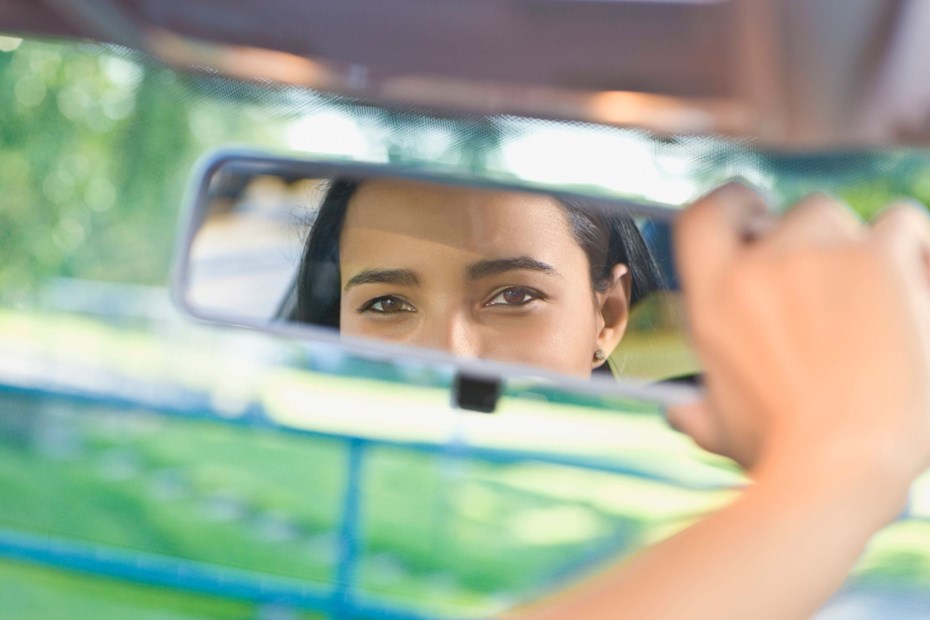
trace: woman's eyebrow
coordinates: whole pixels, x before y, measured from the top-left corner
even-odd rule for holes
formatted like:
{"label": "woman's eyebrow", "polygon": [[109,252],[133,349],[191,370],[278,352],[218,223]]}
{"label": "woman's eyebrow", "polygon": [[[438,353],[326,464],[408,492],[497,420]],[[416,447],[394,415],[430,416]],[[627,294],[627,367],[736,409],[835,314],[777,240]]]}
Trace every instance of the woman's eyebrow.
{"label": "woman's eyebrow", "polygon": [[348,291],[352,287],[363,284],[381,283],[382,284],[391,284],[401,286],[417,286],[421,283],[418,276],[414,271],[407,269],[368,269],[360,272],[349,279],[344,288],[344,291]]}
{"label": "woman's eyebrow", "polygon": [[470,264],[466,269],[466,277],[470,280],[477,280],[515,270],[527,270],[540,272],[552,275],[560,275],[552,266],[528,257],[512,257],[514,258],[486,259]]}

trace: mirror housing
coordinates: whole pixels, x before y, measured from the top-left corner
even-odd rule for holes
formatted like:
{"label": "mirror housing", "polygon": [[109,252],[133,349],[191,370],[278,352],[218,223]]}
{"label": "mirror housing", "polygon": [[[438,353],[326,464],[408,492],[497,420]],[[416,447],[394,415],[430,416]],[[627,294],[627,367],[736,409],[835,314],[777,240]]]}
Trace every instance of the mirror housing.
{"label": "mirror housing", "polygon": [[[552,368],[516,358],[457,356],[418,343],[409,344],[348,333],[326,326],[296,320],[291,305],[297,290],[295,280],[309,228],[307,214],[312,195],[320,196],[332,179],[353,179],[359,182],[387,181],[495,196],[535,196],[550,201],[581,201],[605,212],[626,214],[665,224],[674,216],[675,206],[544,190],[524,183],[439,174],[409,167],[280,156],[245,150],[223,150],[204,157],[193,178],[175,262],[172,290],[174,301],[187,314],[209,321],[265,331],[303,340],[334,343],[376,360],[402,357],[453,368],[459,375],[454,398],[458,407],[491,412],[501,389],[500,380],[509,377],[553,382],[586,392],[615,393],[664,401],[693,396],[694,387],[678,384],[649,385],[646,381],[696,373],[697,365],[684,348],[669,357],[672,363],[657,376],[620,375],[616,379],[609,374],[582,381]],[[278,196],[287,196],[286,187],[298,188],[298,198],[284,198],[283,207],[256,194],[251,197],[258,207],[238,208],[236,200],[258,185]],[[242,211],[238,220],[230,215]],[[522,211],[530,214],[531,205]]]}

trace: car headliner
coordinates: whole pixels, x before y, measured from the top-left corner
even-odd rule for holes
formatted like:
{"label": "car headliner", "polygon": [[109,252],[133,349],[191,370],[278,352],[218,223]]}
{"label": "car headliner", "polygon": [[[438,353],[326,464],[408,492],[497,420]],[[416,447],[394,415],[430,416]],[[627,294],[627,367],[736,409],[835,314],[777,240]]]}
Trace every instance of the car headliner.
{"label": "car headliner", "polygon": [[[444,0],[240,0],[232,4],[224,0],[0,0],[0,31],[47,36],[83,37],[134,47],[184,66],[208,66],[239,78],[280,79],[279,68],[298,58],[317,72],[313,79],[294,82],[314,89],[335,91],[383,103],[417,103],[451,112],[464,111],[578,119],[652,129],[662,133],[715,133],[754,137],[771,147],[820,148],[930,142],[930,85],[923,85],[923,67],[907,61],[930,53],[920,28],[930,17],[923,4],[906,0],[822,0],[814,4],[797,0],[486,0],[467,2]],[[260,69],[246,70],[241,56],[225,66],[212,63],[233,48],[277,52]],[[168,54],[151,42],[157,34],[171,36]],[[193,56],[207,41],[214,47],[208,55]]]}
{"label": "car headliner", "polygon": [[[258,47],[360,65],[376,73],[433,75],[563,86],[591,90],[623,89],[693,96],[708,96],[734,92],[733,72],[726,70],[728,63],[725,13],[717,3],[565,1],[561,0],[459,2],[412,0],[318,0],[314,2],[247,0],[230,3],[223,0],[79,0],[0,0],[0,29],[53,35],[80,36],[123,43],[112,32],[117,12],[142,28],[160,28],[201,40]],[[97,9],[97,18],[88,19],[86,9]]]}

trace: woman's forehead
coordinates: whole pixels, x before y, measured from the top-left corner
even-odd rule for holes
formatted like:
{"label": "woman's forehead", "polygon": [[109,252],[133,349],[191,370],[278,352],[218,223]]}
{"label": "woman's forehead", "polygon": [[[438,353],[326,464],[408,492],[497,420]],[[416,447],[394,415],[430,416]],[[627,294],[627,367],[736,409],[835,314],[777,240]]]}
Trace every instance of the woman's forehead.
{"label": "woman's forehead", "polygon": [[540,194],[450,186],[423,182],[392,179],[368,181],[361,186],[350,201],[343,229],[343,241],[359,232],[393,234],[473,250],[489,244],[504,242],[514,244],[556,243],[560,240],[572,240],[567,218],[560,205],[551,197]]}

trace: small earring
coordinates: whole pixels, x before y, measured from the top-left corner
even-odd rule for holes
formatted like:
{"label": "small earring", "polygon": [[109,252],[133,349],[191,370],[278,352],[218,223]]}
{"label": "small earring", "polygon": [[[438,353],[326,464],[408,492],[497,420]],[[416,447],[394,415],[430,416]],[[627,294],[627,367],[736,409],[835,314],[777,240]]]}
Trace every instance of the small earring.
{"label": "small earring", "polygon": [[596,361],[602,361],[606,359],[606,355],[603,349],[599,348],[594,351],[594,352],[593,356]]}

